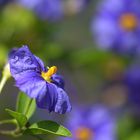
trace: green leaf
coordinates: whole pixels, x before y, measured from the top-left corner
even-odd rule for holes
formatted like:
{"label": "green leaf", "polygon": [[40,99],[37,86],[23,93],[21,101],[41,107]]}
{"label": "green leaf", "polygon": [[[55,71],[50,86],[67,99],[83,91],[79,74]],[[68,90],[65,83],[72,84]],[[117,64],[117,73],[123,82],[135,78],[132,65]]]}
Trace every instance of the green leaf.
{"label": "green leaf", "polygon": [[26,125],[27,121],[27,120],[26,116],[18,112],[13,111],[9,109],[5,109],[7,113],[8,111],[9,115],[10,115],[17,120],[18,123],[21,128]]}
{"label": "green leaf", "polygon": [[139,140],[140,138],[140,130],[137,130],[133,133],[131,133],[131,136],[126,139],[128,140]]}
{"label": "green leaf", "polygon": [[134,122],[132,118],[129,114],[125,114],[125,116],[123,116],[118,120],[117,127],[117,131],[118,135],[117,133],[119,140],[128,140],[128,139],[133,132],[134,126]]}
{"label": "green leaf", "polygon": [[18,96],[16,108],[16,111],[23,114],[29,119],[34,113],[36,109],[36,105],[35,100],[30,98],[24,93],[20,92]]}
{"label": "green leaf", "polygon": [[31,125],[28,129],[26,129],[24,133],[27,134],[35,135],[36,134],[53,134],[66,137],[70,137],[72,136],[70,131],[63,126],[58,124],[58,123],[51,121],[42,121],[35,123]]}

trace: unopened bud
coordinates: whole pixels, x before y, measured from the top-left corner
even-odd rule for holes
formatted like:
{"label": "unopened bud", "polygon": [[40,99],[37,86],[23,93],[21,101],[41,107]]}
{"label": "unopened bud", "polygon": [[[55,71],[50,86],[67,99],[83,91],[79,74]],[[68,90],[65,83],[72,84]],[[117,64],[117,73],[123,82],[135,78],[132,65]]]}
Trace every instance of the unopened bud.
{"label": "unopened bud", "polygon": [[0,82],[0,94],[7,80],[11,77],[9,64],[8,62],[4,67],[3,71],[2,72],[2,78]]}

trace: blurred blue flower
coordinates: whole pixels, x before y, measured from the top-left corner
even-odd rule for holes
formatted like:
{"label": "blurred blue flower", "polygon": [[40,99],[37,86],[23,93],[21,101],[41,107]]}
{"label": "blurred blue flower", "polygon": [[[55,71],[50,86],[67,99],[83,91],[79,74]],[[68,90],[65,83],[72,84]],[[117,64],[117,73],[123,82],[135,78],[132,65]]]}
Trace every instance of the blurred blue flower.
{"label": "blurred blue flower", "polygon": [[115,124],[116,126],[115,120],[108,109],[101,105],[96,105],[92,107],[78,107],[73,109],[69,118],[67,121],[68,122],[67,125],[68,129],[71,130],[73,137],[71,138],[64,138],[64,140],[115,140]]}
{"label": "blurred blue flower", "polygon": [[140,50],[140,40],[139,42],[140,34],[140,1],[138,0],[102,0],[97,9],[97,14],[94,18],[91,26],[92,32],[96,41],[100,48],[109,50],[113,50],[116,52],[123,53],[127,53],[134,54],[139,52]]}
{"label": "blurred blue flower", "polygon": [[[0,0],[0,8],[6,5],[6,4],[8,4],[9,2],[12,2],[10,0]],[[15,1],[13,0],[13,1]],[[0,10],[1,10],[1,9]]]}
{"label": "blurred blue flower", "polygon": [[136,64],[131,65],[127,70],[126,70],[124,78],[124,81],[128,90],[128,98],[131,104],[132,102],[133,106],[134,104],[136,108],[137,108],[137,106],[139,111],[140,101],[140,65]]}
{"label": "blurred blue flower", "polygon": [[67,94],[64,90],[64,82],[63,78],[59,75],[56,74],[57,68],[54,66],[46,69],[41,59],[31,53],[27,46],[24,46],[18,49],[14,49],[9,53],[9,57],[10,71],[16,82],[16,86],[22,91],[26,93],[29,97],[37,99],[36,100],[37,105],[39,108],[48,109],[50,113],[52,111],[62,114],[63,114],[70,111],[71,110],[71,106]]}
{"label": "blurred blue flower", "polygon": [[55,21],[56,21],[62,18],[63,16],[63,9],[62,0],[18,0],[18,3],[25,7],[30,9],[34,11],[38,17],[39,17],[44,20]]}

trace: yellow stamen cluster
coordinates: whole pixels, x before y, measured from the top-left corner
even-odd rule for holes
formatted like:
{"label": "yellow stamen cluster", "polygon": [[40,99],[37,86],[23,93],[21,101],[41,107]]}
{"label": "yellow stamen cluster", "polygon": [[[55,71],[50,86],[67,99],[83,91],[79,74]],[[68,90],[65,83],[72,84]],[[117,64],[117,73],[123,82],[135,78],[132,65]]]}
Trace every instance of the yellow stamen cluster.
{"label": "yellow stamen cluster", "polygon": [[137,20],[135,16],[136,15],[130,14],[132,13],[126,13],[128,14],[123,14],[120,19],[120,24],[122,28],[129,31],[135,29],[138,23],[137,24]]}
{"label": "yellow stamen cluster", "polygon": [[77,140],[92,140],[93,135],[92,137],[92,131],[88,128],[85,127],[81,127],[77,129],[75,135]]}
{"label": "yellow stamen cluster", "polygon": [[48,82],[51,82],[51,76],[57,72],[57,67],[55,66],[53,66],[49,68],[47,72],[42,72],[41,75],[44,79],[45,80]]}

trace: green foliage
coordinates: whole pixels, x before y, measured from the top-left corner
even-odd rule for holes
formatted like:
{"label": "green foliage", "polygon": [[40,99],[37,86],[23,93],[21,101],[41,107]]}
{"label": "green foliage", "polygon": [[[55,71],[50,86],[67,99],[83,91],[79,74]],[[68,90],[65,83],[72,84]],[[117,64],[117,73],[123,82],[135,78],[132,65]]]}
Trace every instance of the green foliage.
{"label": "green foliage", "polygon": [[8,50],[5,45],[1,44],[0,45],[0,67],[4,65],[6,63],[7,55]]}
{"label": "green foliage", "polygon": [[[129,140],[127,139],[131,137],[133,132],[135,128],[134,129],[135,125],[134,127],[134,122],[133,118],[129,116],[129,118],[126,114],[126,116],[123,116],[118,122],[118,129],[117,127],[118,136],[119,140]],[[138,140],[140,139],[135,139]],[[133,140],[132,138],[131,140]]]}
{"label": "green foliage", "polygon": [[129,136],[127,140],[139,140],[140,138],[140,130],[138,130],[133,133],[132,134],[130,137]]}
{"label": "green foliage", "polygon": [[50,134],[67,137],[70,137],[71,135],[70,131],[63,126],[55,122],[46,120],[38,122],[34,122],[36,123],[30,125],[29,120],[32,116],[33,115],[36,108],[35,102],[36,101],[30,98],[25,94],[21,92],[20,92],[18,96],[17,104],[16,109],[16,111],[10,110],[11,109],[6,109],[6,111],[9,115],[13,117],[15,119],[1,121],[0,125],[1,124],[6,123],[11,123],[16,125],[16,129],[14,130],[1,132],[0,130],[0,134],[4,134],[9,135],[16,137],[26,134],[26,135],[30,135],[35,136],[39,134],[47,135]]}
{"label": "green foliage", "polygon": [[17,102],[16,111],[25,115],[25,117],[26,115],[28,119],[34,114],[36,107],[36,105],[35,100],[34,100],[30,98],[24,93],[20,92],[18,96]]}
{"label": "green foliage", "polygon": [[70,137],[71,135],[70,131],[63,126],[58,124],[58,123],[51,121],[42,121],[35,123],[31,125],[28,129],[26,129],[24,133],[27,134],[49,134],[49,133],[57,135],[63,136],[67,137],[66,136]]}
{"label": "green foliage", "polygon": [[[29,10],[27,10],[20,6],[16,5],[8,5],[5,9],[2,14],[1,27],[7,27],[7,29],[5,28],[3,28],[7,30],[5,31],[10,31],[15,30],[13,31],[20,32],[26,30],[26,31],[34,25],[35,21],[35,17],[34,17],[32,12]],[[22,19],[21,17],[22,14]],[[10,22],[11,24],[8,23]],[[12,30],[9,29],[11,28]]]}
{"label": "green foliage", "polygon": [[19,134],[19,133],[24,134],[33,135],[44,134],[49,135],[47,134],[52,134],[67,137],[65,136],[70,137],[72,136],[69,130],[67,129],[63,126],[55,122],[51,121],[46,121],[48,120],[37,122],[29,126],[26,125],[28,121],[26,116],[23,114],[15,111],[9,110],[11,109],[6,109],[7,112],[17,121],[17,125],[20,129],[18,131],[18,136]]}
{"label": "green foliage", "polygon": [[100,70],[99,68],[102,67],[100,66],[106,63],[110,60],[115,58],[117,60],[121,62],[119,63],[125,64],[127,61],[127,59],[122,59],[123,57],[115,55],[115,54],[109,52],[101,51],[97,49],[93,48],[87,48],[89,49],[84,49],[76,51],[75,52],[71,54],[70,59],[71,63],[77,67],[79,67],[83,66],[83,67],[87,66],[89,68],[94,68],[95,71],[95,65],[96,67],[98,66],[98,70]]}
{"label": "green foliage", "polygon": [[125,116],[123,116],[120,120],[119,118],[117,130],[118,134],[117,137],[118,135],[118,140],[139,140],[140,138],[140,132],[139,125],[140,123],[138,118],[136,118],[133,116],[129,114],[125,114]]}
{"label": "green foliage", "polygon": [[24,115],[18,112],[13,111],[9,109],[6,109],[6,110],[8,113],[10,115],[17,120],[18,124],[20,127],[21,128],[25,126],[27,122],[27,117]]}

